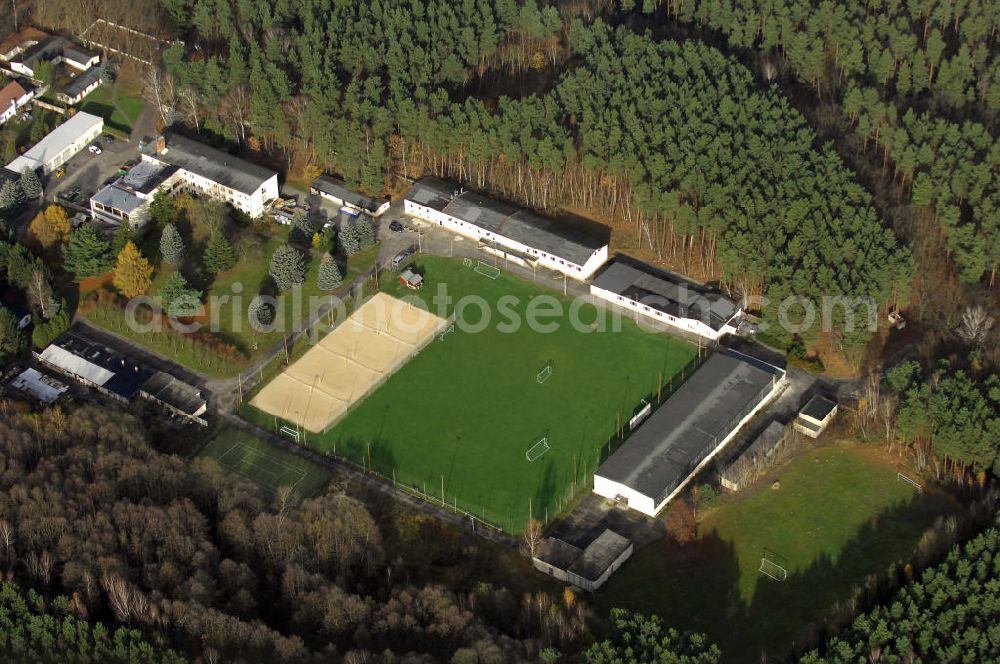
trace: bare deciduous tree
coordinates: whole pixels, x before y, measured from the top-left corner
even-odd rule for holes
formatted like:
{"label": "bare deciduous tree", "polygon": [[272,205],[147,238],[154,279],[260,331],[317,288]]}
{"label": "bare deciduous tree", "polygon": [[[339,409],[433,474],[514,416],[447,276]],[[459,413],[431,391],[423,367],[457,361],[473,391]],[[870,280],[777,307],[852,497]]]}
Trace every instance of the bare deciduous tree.
{"label": "bare deciduous tree", "polygon": [[528,557],[534,557],[544,538],[542,525],[537,519],[529,519],[523,530],[522,535],[523,548]]}
{"label": "bare deciduous tree", "polygon": [[958,333],[961,338],[970,344],[977,345],[981,343],[995,323],[995,319],[989,314],[984,306],[978,304],[968,306],[963,313],[961,322],[958,328]]}
{"label": "bare deciduous tree", "polygon": [[150,67],[145,70],[143,81],[144,85],[143,94],[146,100],[155,106],[159,114],[161,122],[164,126],[168,124],[168,116],[176,105],[177,95],[173,78],[170,74],[156,67]]}

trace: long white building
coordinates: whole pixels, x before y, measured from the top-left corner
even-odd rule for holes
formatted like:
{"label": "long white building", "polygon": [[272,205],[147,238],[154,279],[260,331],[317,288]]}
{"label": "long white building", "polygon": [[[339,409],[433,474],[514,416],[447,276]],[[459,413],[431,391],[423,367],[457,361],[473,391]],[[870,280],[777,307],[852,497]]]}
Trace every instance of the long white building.
{"label": "long white building", "polygon": [[279,197],[278,176],[276,172],[179,135],[175,134],[165,137],[158,137],[155,143],[142,154],[143,161],[158,165],[163,169],[176,168],[176,180],[181,185],[173,190],[182,190],[229,203],[252,217],[258,217],[265,211],[267,203]]}
{"label": "long white building", "polygon": [[738,305],[718,291],[687,280],[677,275],[659,270],[624,256],[615,256],[591,282],[590,289],[593,295],[657,321],[714,341],[727,334],[735,334],[744,312]]}
{"label": "long white building", "polygon": [[732,440],[739,430],[777,394],[785,371],[730,350],[722,350],[715,353],[634,431],[625,441],[595,472],[593,492],[653,517],[672,499]]}
{"label": "long white building", "polygon": [[26,168],[48,174],[66,162],[100,135],[103,130],[103,118],[84,112],[78,112],[61,125],[57,127],[34,146],[5,167],[16,173],[22,173]]}
{"label": "long white building", "polygon": [[484,250],[521,264],[536,265],[565,274],[575,279],[584,280],[589,279],[608,258],[608,243],[606,239],[506,203],[495,200],[474,192],[465,191],[443,181],[431,178],[422,180],[413,186],[404,199],[404,212],[445,228],[457,234],[477,240]]}

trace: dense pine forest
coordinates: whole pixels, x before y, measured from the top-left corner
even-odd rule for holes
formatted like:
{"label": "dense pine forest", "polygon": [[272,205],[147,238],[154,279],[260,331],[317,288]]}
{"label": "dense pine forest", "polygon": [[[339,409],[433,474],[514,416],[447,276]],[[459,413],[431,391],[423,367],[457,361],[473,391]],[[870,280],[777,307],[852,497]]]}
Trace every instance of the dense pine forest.
{"label": "dense pine forest", "polygon": [[[1000,468],[1000,327],[994,318],[1000,295],[1000,64],[997,47],[1000,8],[994,0],[945,1],[667,0],[20,0],[11,4],[19,20],[74,35],[106,17],[164,40],[145,76],[145,96],[165,125],[274,168],[300,188],[320,173],[332,173],[371,195],[399,192],[410,180],[434,174],[548,213],[568,211],[612,226],[612,246],[721,286],[735,296],[756,298],[765,321],[774,323],[783,297],[850,296],[855,304],[833,308],[833,329],[792,334],[774,326],[765,341],[785,349],[823,348],[849,360],[852,371],[873,370],[854,417],[862,438],[880,443],[956,491],[988,495]],[[603,621],[585,598],[530,579],[521,559],[339,480],[323,495],[297,504],[287,492],[270,495],[202,459],[191,463],[158,451],[158,431],[145,429],[140,413],[77,405],[37,413],[5,400],[0,403],[0,571],[0,654],[16,661],[542,662],[715,662],[726,655],[700,635],[680,632],[656,618],[616,609]],[[814,640],[801,661],[985,661],[998,654],[998,530],[994,526],[924,571],[900,570],[887,601],[867,606],[842,632]],[[40,248],[10,241],[0,245],[0,269],[37,310],[56,305],[59,325],[35,327],[39,347],[69,324],[70,307],[55,299]],[[28,342],[7,311],[0,308],[0,360],[23,354]],[[887,331],[886,313],[900,309],[911,323],[903,332]],[[881,325],[877,338],[857,323],[869,314],[869,300]],[[74,273],[71,242],[62,267]]]}
{"label": "dense pine forest", "polygon": [[[150,94],[163,110],[163,123],[179,123],[209,139],[273,160],[296,179],[331,170],[374,194],[388,189],[394,176],[443,175],[544,210],[564,206],[610,223],[619,231],[614,242],[701,277],[718,280],[739,295],[868,296],[881,311],[909,304],[929,308],[937,298],[912,284],[939,268],[954,274],[959,284],[993,283],[1000,259],[999,147],[994,137],[1000,104],[1000,68],[993,54],[998,19],[992,3],[819,3],[558,2],[492,0],[341,3],[324,0],[239,1],[145,0],[146,18],[124,5],[122,11],[156,34],[180,39],[162,53],[162,68],[149,77]],[[819,111],[830,105],[857,152],[851,164],[868,163],[866,177],[882,198],[874,201],[828,143],[818,143],[809,125],[768,81],[797,80],[814,92]],[[553,70],[546,83],[513,97],[469,94],[476,79],[518,82],[537,70]],[[741,61],[691,39],[682,44],[626,25],[695,27],[734,53],[754,53]],[[63,2],[37,0],[41,21],[71,26],[108,9],[85,1],[72,17]],[[868,334],[848,331],[836,319],[827,344],[857,361]]]}

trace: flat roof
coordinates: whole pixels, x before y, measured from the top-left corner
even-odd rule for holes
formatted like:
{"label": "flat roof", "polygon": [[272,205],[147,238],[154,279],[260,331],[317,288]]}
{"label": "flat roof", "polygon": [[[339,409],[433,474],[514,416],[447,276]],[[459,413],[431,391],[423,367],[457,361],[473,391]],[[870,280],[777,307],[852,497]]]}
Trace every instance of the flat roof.
{"label": "flat roof", "polygon": [[142,386],[141,390],[152,397],[158,400],[168,404],[177,410],[192,416],[196,416],[204,412],[206,404],[198,388],[183,382],[171,375],[157,370]]}
{"label": "flat roof", "polygon": [[754,407],[775,378],[784,375],[780,369],[729,350],[721,350],[715,353],[662,404],[598,469],[595,474],[628,487],[659,502],[663,495],[679,486],[694,469],[731,431],[731,426]]}
{"label": "flat roof", "polygon": [[234,190],[250,195],[254,193],[265,183],[273,177],[277,176],[276,172],[177,134],[172,134],[166,138],[166,148],[163,153],[150,155],[156,159],[179,167]]}
{"label": "flat roof", "polygon": [[837,404],[833,401],[819,394],[815,394],[809,400],[799,413],[819,421],[823,420],[835,409]]}
{"label": "flat roof", "polygon": [[143,206],[145,202],[145,200],[133,193],[114,184],[106,186],[99,190],[91,197],[91,201],[99,203],[106,207],[112,208],[126,214],[130,214],[135,210]]}
{"label": "flat roof", "polygon": [[417,182],[406,195],[406,199],[423,206],[437,210],[470,224],[578,265],[583,265],[598,250],[607,245],[606,240],[587,233],[567,223],[559,222],[477,192],[468,191],[435,178],[429,178]]}
{"label": "flat roof", "polygon": [[53,378],[39,372],[33,368],[27,368],[11,382],[11,386],[34,397],[43,403],[50,405],[56,401],[60,395],[68,391],[68,386]]}
{"label": "flat roof", "polygon": [[328,194],[344,201],[358,208],[371,212],[375,212],[382,203],[379,201],[352,190],[346,187],[345,183],[330,176],[325,175],[321,175],[314,180],[311,187],[319,192]]}
{"label": "flat roof", "polygon": [[736,304],[717,290],[696,283],[674,274],[617,254],[592,280],[593,286],[628,298],[658,311],[680,318],[699,320],[717,332],[738,313]]}
{"label": "flat roof", "polygon": [[99,81],[101,76],[101,69],[98,67],[91,67],[78,75],[65,85],[61,91],[64,94],[70,97],[75,97],[82,93],[91,85],[95,82]]}
{"label": "flat roof", "polygon": [[586,548],[583,553],[571,566],[569,571],[589,581],[596,581],[614,562],[620,555],[626,551],[631,544],[629,539],[607,528],[590,544]]}
{"label": "flat roof", "polygon": [[39,358],[49,364],[66,372],[83,378],[90,382],[127,399],[131,399],[152,375],[151,371],[128,358],[100,344],[91,341],[71,332],[62,335],[40,353]]}
{"label": "flat roof", "polygon": [[83,135],[92,131],[95,126],[103,129],[103,118],[84,112],[78,112],[62,124],[55,128],[33,147],[9,164],[7,168],[17,173],[23,172],[25,167],[35,169],[47,163]]}

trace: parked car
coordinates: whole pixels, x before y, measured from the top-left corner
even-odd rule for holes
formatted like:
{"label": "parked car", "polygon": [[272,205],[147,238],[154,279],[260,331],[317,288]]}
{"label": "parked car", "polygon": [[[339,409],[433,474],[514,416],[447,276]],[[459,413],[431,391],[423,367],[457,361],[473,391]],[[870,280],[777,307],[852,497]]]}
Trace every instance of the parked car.
{"label": "parked car", "polygon": [[96,145],[91,145],[87,148],[92,154],[97,155],[101,154],[103,151],[101,148]]}
{"label": "parked car", "polygon": [[113,135],[109,134],[104,134],[102,137],[103,142],[109,144],[113,143],[115,139]]}
{"label": "parked car", "polygon": [[403,233],[404,229],[403,225],[397,220],[391,222],[389,226],[391,232],[396,233]]}

